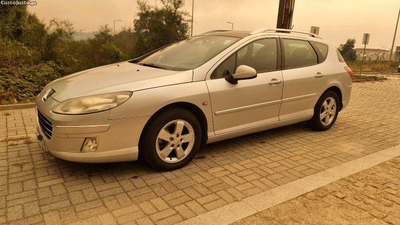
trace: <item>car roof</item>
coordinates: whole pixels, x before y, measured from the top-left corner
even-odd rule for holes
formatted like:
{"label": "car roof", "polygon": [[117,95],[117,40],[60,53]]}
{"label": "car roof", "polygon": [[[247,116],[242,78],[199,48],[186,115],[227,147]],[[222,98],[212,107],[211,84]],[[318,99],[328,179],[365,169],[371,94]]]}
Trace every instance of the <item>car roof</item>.
{"label": "car roof", "polygon": [[200,35],[213,36],[230,36],[234,37],[243,38],[249,36],[249,35],[251,31],[241,31],[223,30],[212,30],[214,31],[209,31],[205,33],[204,33]]}
{"label": "car roof", "polygon": [[276,35],[288,37],[294,37],[303,38],[311,40],[315,40],[322,41],[323,39],[317,35],[310,33],[299,31],[284,29],[273,29],[264,28],[254,31],[244,31],[222,30],[213,30],[202,34],[200,35],[213,36],[230,36],[234,37],[243,38],[255,35],[259,35],[261,34],[266,35],[277,36]]}

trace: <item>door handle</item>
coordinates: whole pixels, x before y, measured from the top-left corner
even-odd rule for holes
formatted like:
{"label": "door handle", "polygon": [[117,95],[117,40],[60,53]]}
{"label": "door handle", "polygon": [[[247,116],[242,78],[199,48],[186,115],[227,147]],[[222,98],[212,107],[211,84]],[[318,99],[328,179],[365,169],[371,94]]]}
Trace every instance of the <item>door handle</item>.
{"label": "door handle", "polygon": [[282,81],[275,78],[271,79],[272,80],[268,83],[271,85],[280,84],[281,82]]}
{"label": "door handle", "polygon": [[315,78],[322,78],[323,76],[324,75],[320,72],[318,72],[315,76]]}

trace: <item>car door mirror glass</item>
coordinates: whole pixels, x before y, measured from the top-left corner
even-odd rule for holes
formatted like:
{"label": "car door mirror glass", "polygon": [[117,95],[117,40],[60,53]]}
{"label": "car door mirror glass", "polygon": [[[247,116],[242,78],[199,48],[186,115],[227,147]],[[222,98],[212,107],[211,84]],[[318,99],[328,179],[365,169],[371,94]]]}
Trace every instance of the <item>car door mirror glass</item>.
{"label": "car door mirror glass", "polygon": [[236,84],[238,80],[252,79],[257,77],[257,73],[255,69],[249,66],[244,65],[240,65],[236,70],[237,71],[233,74],[225,77],[225,78],[229,83]]}

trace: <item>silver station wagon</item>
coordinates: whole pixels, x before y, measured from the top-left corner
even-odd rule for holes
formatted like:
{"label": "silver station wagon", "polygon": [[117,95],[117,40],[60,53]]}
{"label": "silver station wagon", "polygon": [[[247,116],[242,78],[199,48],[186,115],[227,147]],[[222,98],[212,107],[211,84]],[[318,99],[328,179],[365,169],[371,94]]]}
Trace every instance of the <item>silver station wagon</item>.
{"label": "silver station wagon", "polygon": [[151,166],[159,170],[172,170],[182,167],[192,160],[202,145],[251,133],[295,123],[306,121],[312,129],[320,131],[329,129],[335,122],[339,113],[349,102],[352,85],[352,72],[334,45],[313,34],[290,30],[268,29],[261,29],[253,32],[237,31],[212,31],[165,47],[133,60],[91,69],[58,79],[48,84],[36,99],[38,139],[43,140],[45,149],[56,157],[70,161],[96,163],[105,162],[132,161],[137,160],[140,154]]}

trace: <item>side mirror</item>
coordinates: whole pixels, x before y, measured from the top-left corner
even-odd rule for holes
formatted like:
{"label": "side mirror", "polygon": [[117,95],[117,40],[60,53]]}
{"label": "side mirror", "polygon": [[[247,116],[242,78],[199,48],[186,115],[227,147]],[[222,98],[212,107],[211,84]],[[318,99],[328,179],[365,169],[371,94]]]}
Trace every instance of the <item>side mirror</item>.
{"label": "side mirror", "polygon": [[239,80],[252,79],[257,77],[257,73],[255,69],[251,67],[245,65],[241,65],[237,68],[236,73],[225,77],[226,81],[227,81],[232,84],[237,84]]}

